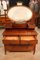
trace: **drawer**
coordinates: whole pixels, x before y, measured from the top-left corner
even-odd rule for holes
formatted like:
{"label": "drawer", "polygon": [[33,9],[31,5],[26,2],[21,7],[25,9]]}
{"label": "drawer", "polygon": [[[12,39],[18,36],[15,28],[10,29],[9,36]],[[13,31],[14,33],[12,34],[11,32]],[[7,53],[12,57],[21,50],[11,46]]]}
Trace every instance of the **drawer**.
{"label": "drawer", "polygon": [[19,52],[23,51],[21,52],[26,51],[30,51],[34,49],[34,48],[33,44],[32,46],[28,46],[24,45],[26,46],[5,46],[6,50],[11,51],[17,51],[15,52],[21,51]]}
{"label": "drawer", "polygon": [[12,36],[14,37],[4,37],[3,42],[5,44],[19,44],[19,38],[16,36]]}
{"label": "drawer", "polygon": [[29,45],[34,44],[32,45],[36,44],[37,41],[34,36],[21,36],[21,44],[28,44]]}
{"label": "drawer", "polygon": [[18,23],[20,24],[13,24],[13,26],[12,24],[13,28],[26,28],[26,24],[22,24]]}

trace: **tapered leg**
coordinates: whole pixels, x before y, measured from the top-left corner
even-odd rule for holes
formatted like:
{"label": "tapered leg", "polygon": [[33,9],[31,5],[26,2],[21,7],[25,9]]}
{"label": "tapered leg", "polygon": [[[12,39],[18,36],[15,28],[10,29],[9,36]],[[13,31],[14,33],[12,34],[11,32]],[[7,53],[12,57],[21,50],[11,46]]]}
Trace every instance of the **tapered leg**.
{"label": "tapered leg", "polygon": [[6,55],[6,48],[4,44],[4,49]]}
{"label": "tapered leg", "polygon": [[5,50],[5,55],[6,53],[6,48]]}
{"label": "tapered leg", "polygon": [[35,54],[35,50],[36,46],[34,46],[33,54]]}

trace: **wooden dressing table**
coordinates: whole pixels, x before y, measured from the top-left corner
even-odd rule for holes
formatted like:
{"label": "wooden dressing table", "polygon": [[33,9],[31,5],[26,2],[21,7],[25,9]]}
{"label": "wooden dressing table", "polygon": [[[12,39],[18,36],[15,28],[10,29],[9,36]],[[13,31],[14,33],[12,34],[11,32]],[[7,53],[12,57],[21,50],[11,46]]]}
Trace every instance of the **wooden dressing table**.
{"label": "wooden dressing table", "polygon": [[[33,55],[35,52],[37,41],[37,32],[35,30],[35,25],[30,23],[22,24],[23,23],[19,24],[15,23],[17,24],[13,23],[15,24],[11,23],[11,25],[9,24],[10,25],[6,24],[5,27],[5,31],[3,33],[3,39],[4,37],[3,42],[5,50],[5,55],[6,53],[6,51],[10,51],[11,53],[11,51],[16,52],[20,52],[33,51]],[[27,25],[28,25],[28,26],[27,27]]]}

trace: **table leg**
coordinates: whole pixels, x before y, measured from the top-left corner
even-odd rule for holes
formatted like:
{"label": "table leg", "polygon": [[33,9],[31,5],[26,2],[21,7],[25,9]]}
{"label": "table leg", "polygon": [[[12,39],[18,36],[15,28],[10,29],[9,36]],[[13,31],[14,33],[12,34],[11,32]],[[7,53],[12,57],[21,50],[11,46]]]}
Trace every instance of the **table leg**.
{"label": "table leg", "polygon": [[33,54],[35,54],[35,50],[36,46],[34,46]]}
{"label": "table leg", "polygon": [[5,55],[6,53],[6,48],[4,44]]}

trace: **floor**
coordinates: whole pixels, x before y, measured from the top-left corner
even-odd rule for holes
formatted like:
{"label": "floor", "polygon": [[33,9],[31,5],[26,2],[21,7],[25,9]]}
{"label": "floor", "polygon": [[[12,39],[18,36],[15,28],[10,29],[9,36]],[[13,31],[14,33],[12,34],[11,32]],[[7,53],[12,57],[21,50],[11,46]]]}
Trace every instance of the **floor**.
{"label": "floor", "polygon": [[40,60],[40,29],[36,28],[35,30],[36,30],[38,34],[37,39],[38,39],[38,43],[36,47],[36,51],[34,55],[33,56],[33,52],[7,52],[6,56],[4,52],[4,47],[2,41],[3,38],[2,34],[4,30],[5,29],[0,29],[0,60]]}

